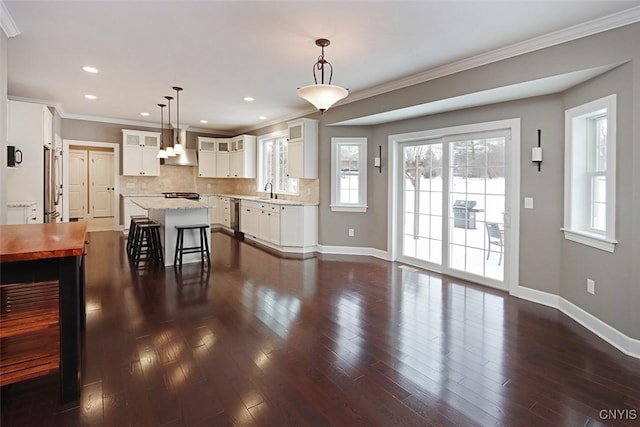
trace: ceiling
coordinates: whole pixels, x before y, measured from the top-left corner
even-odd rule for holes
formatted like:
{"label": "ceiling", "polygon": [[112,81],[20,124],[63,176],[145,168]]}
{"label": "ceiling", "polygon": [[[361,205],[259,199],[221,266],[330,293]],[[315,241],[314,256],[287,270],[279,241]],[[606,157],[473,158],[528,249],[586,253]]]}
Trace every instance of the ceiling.
{"label": "ceiling", "polygon": [[[160,120],[158,103],[165,102],[164,95],[175,95],[171,88],[176,85],[184,88],[180,95],[180,122],[191,128],[226,134],[234,134],[309,113],[314,109],[296,94],[296,88],[313,83],[312,67],[321,51],[313,42],[320,37],[331,39],[324,56],[334,65],[333,83],[348,88],[352,94],[341,103],[365,97],[367,93],[379,93],[394,82],[449,64],[638,6],[640,1],[400,1],[151,1],[5,1],[4,5],[20,34],[8,40],[8,94],[11,99],[32,99],[56,106],[64,117],[87,118],[126,123],[157,125]],[[90,64],[101,71],[90,75],[80,68]],[[85,93],[97,96],[95,100],[84,99]],[[506,91],[501,97],[508,99],[514,96]],[[254,102],[243,101],[246,96],[254,97]],[[379,117],[362,124],[388,119]],[[171,121],[175,123],[175,102]]]}

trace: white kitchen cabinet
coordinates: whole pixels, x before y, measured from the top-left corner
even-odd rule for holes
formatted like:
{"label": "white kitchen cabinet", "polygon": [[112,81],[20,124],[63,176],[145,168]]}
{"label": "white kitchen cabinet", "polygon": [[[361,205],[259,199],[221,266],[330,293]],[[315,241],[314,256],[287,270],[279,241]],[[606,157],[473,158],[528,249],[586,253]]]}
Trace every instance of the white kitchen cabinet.
{"label": "white kitchen cabinet", "polygon": [[256,136],[246,135],[241,135],[231,139],[230,144],[229,173],[229,177],[240,178],[256,178]]}
{"label": "white kitchen cabinet", "polygon": [[152,132],[123,129],[123,175],[136,176],[160,176],[160,161],[157,156],[160,146],[160,133]]}
{"label": "white kitchen cabinet", "polygon": [[52,146],[54,145],[53,134],[53,116],[49,109],[45,107],[42,110],[42,135],[43,145]]}
{"label": "white kitchen cabinet", "polygon": [[216,165],[216,177],[226,178],[230,176],[230,170],[229,166],[230,158],[230,139],[216,139],[216,150],[217,154]]}
{"label": "white kitchen cabinet", "polygon": [[[7,167],[5,171],[3,188],[6,193],[6,202],[28,200],[35,201],[35,209],[36,223],[43,223],[44,213],[44,165],[43,146],[51,146],[53,137],[52,122],[53,117],[49,109],[46,105],[28,102],[9,100],[7,104],[7,118],[6,127],[0,126],[5,130],[6,144],[2,144],[3,150],[6,145],[13,146],[22,152],[22,162],[14,167]],[[6,156],[6,150],[2,155]]]}
{"label": "white kitchen cabinet", "polygon": [[293,178],[318,179],[318,121],[304,118],[288,122],[288,130],[287,167],[287,176]]}
{"label": "white kitchen cabinet", "polygon": [[33,224],[38,223],[36,204],[34,201],[30,203],[9,203],[7,209],[6,224]]}
{"label": "white kitchen cabinet", "polygon": [[260,210],[257,203],[244,200],[241,200],[240,213],[240,231],[250,236],[256,236],[259,231],[259,222]]}
{"label": "white kitchen cabinet", "polygon": [[214,138],[202,137],[198,137],[198,157],[199,155],[198,164],[198,176],[205,178],[213,178],[217,177],[217,140]]}
{"label": "white kitchen cabinet", "polygon": [[253,239],[281,251],[303,253],[315,251],[317,243],[317,206],[303,205],[294,205],[247,200],[241,200],[241,216],[240,221],[241,231],[245,234],[245,238]]}
{"label": "white kitchen cabinet", "polygon": [[140,215],[147,216],[147,211],[132,202],[132,199],[135,199],[137,197],[132,197],[122,196],[123,206],[123,222],[124,230],[128,231],[130,224],[131,220],[131,216]]}
{"label": "white kitchen cabinet", "polygon": [[218,218],[218,196],[208,196],[207,198],[208,206],[209,204],[210,223],[212,226],[219,223],[220,222]]}
{"label": "white kitchen cabinet", "polygon": [[281,245],[281,219],[279,211],[276,207],[272,207],[272,209],[267,213],[268,217],[268,231],[267,240],[272,243],[276,245]]}
{"label": "white kitchen cabinet", "polygon": [[231,228],[231,199],[224,197],[218,197],[217,216],[218,223],[224,227],[230,230]]}
{"label": "white kitchen cabinet", "polygon": [[279,210],[280,216],[281,231],[280,236],[281,239],[280,246],[303,247],[315,247],[317,244],[317,206],[309,205],[282,205]]}

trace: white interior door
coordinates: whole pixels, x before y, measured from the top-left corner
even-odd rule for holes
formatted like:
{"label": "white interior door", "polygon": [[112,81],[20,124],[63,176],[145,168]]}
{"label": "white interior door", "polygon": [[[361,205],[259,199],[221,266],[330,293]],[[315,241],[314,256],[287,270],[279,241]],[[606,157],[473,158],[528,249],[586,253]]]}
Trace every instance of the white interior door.
{"label": "white interior door", "polygon": [[91,186],[90,201],[92,208],[92,214],[94,218],[103,217],[109,217],[113,216],[114,182],[113,167],[114,157],[112,152],[90,151],[90,178]]}
{"label": "white interior door", "polygon": [[69,213],[69,218],[85,218],[87,203],[87,187],[86,183],[87,177],[87,151],[83,150],[69,150],[69,176],[68,183]]}

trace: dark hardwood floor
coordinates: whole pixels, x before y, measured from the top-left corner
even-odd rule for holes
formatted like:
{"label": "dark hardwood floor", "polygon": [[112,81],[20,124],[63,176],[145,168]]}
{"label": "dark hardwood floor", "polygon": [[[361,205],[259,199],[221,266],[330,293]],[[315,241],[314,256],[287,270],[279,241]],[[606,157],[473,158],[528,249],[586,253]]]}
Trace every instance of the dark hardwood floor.
{"label": "dark hardwood floor", "polygon": [[504,293],[413,268],[368,257],[324,256],[303,260],[282,259],[221,233],[212,233],[213,251],[211,275],[200,274],[199,265],[185,265],[182,276],[176,279],[173,268],[132,271],[123,249],[124,241],[117,232],[90,232],[87,261],[87,325],[83,350],[82,397],[77,403],[59,405],[56,374],[1,388],[1,426],[326,426],[466,426],[489,425],[530,426],[640,425],[640,361],[624,355],[558,311],[508,296]]}

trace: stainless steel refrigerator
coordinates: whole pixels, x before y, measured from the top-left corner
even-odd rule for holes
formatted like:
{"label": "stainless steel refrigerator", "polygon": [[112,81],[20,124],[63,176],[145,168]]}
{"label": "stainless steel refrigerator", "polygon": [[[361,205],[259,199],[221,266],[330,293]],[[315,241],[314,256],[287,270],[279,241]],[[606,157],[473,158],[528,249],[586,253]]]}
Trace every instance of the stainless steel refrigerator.
{"label": "stainless steel refrigerator", "polygon": [[44,216],[43,220],[45,223],[50,222],[58,222],[62,221],[61,213],[62,207],[60,202],[62,193],[61,170],[62,163],[60,150],[56,150],[54,147],[44,146]]}

